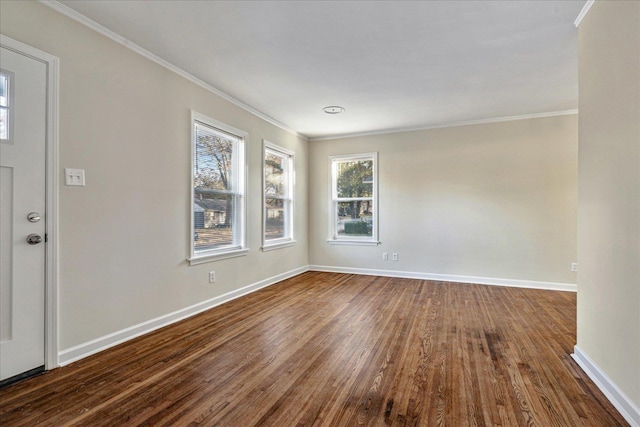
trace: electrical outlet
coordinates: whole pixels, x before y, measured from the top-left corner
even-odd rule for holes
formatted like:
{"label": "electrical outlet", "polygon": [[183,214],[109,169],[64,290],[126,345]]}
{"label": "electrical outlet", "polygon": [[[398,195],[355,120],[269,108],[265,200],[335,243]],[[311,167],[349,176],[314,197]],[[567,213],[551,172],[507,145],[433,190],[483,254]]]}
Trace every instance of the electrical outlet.
{"label": "electrical outlet", "polygon": [[571,271],[573,272],[577,272],[578,270],[578,264],[576,263],[571,263]]}
{"label": "electrical outlet", "polygon": [[398,261],[398,253],[393,253],[392,256],[392,260],[394,261]]}
{"label": "electrical outlet", "polygon": [[382,254],[382,260],[384,261],[388,261],[388,254],[389,253],[385,252],[383,253]]}
{"label": "electrical outlet", "polygon": [[209,274],[209,283],[214,283],[215,281],[215,271],[210,271]]}

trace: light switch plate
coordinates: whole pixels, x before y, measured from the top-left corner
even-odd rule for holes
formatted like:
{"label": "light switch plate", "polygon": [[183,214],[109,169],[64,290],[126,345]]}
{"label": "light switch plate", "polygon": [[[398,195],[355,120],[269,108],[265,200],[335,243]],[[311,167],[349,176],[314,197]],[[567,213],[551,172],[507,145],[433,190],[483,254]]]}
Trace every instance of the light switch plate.
{"label": "light switch plate", "polygon": [[85,173],[84,169],[79,169],[65,168],[65,186],[85,186]]}

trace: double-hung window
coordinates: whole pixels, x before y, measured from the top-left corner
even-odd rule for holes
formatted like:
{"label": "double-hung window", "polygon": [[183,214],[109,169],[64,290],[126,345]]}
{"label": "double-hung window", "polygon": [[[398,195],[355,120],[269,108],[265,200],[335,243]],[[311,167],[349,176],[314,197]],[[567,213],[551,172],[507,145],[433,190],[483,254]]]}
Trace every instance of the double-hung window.
{"label": "double-hung window", "polygon": [[374,245],[378,244],[377,195],[377,153],[366,153],[346,156],[330,156],[331,183],[330,234],[329,243],[338,244],[349,244]]}
{"label": "double-hung window", "polygon": [[191,255],[190,263],[195,264],[211,260],[243,255],[247,253],[245,233],[246,228],[245,215],[245,175],[246,171],[245,160],[245,140],[247,133],[225,124],[193,112],[192,117],[192,199]]}
{"label": "double-hung window", "polygon": [[294,156],[292,152],[269,142],[264,140],[263,186],[264,196],[263,201],[264,205],[263,214],[263,251],[291,245],[295,243],[293,236],[294,178],[293,162]]}

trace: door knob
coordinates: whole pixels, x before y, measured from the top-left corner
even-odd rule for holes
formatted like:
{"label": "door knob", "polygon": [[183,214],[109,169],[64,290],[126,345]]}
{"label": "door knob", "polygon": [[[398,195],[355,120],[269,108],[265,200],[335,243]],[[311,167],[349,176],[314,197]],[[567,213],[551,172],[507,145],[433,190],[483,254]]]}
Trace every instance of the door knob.
{"label": "door knob", "polygon": [[37,234],[34,233],[27,235],[27,239],[26,239],[29,244],[34,245],[41,243],[43,240],[41,236]]}

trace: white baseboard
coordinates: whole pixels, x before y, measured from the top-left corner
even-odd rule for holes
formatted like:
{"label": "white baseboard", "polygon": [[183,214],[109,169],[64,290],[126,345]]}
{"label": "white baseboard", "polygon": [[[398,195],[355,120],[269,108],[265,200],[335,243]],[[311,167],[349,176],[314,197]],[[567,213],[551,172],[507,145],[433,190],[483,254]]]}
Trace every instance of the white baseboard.
{"label": "white baseboard", "polygon": [[530,281],[511,279],[494,278],[475,276],[451,275],[391,270],[381,270],[358,268],[326,266],[318,265],[310,265],[308,270],[315,271],[332,272],[352,274],[373,275],[379,276],[407,278],[438,281],[490,285],[538,289],[577,292],[577,284],[549,282]]}
{"label": "white baseboard", "polygon": [[576,345],[572,357],[576,362],[615,407],[625,419],[633,427],[640,427],[640,407],[633,402],[625,393],[621,391],[615,383]]}
{"label": "white baseboard", "polygon": [[110,334],[64,350],[58,353],[58,366],[64,366],[134,338],[200,313],[214,307],[281,281],[308,271],[308,265],[274,276],[236,290],[179,310]]}
{"label": "white baseboard", "polygon": [[571,284],[504,279],[468,276],[435,274],[386,270],[380,270],[312,265],[301,267],[263,280],[217,297],[124,329],[70,348],[58,352],[58,366],[64,366],[134,338],[192,316],[224,303],[310,270],[352,274],[375,275],[393,277],[455,282],[542,289],[568,291],[576,291],[576,285]]}

